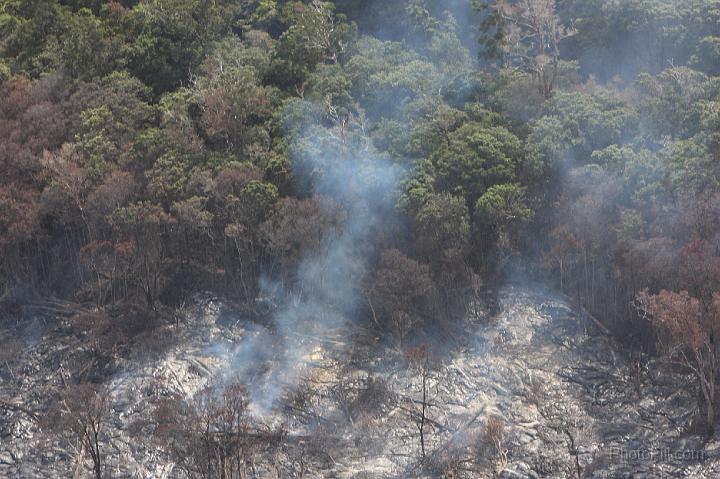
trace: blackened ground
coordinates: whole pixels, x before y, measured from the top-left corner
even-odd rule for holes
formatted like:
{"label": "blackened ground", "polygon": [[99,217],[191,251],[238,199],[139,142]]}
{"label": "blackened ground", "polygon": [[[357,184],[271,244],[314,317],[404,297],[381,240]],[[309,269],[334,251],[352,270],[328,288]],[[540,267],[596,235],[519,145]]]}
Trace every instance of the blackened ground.
{"label": "blackened ground", "polygon": [[[292,340],[305,348],[299,384],[289,382],[283,400],[257,420],[285,427],[289,433],[282,447],[259,453],[249,475],[269,477],[383,478],[390,477],[624,478],[688,477],[711,478],[720,476],[719,442],[691,434],[697,407],[691,377],[661,365],[642,366],[621,356],[606,337],[562,296],[542,289],[508,286],[499,292],[500,308],[495,314],[478,306],[464,324],[436,341],[444,346],[434,357],[428,381],[425,432],[426,458],[421,457],[418,423],[422,404],[421,375],[407,364],[399,348],[383,345],[372,331],[307,331],[306,337]],[[48,433],[40,426],[50,398],[80,374],[104,375],[112,409],[103,438],[108,477],[183,477],[167,454],[150,441],[152,426],[143,427],[155,400],[177,394],[190,398],[207,385],[233,376],[240,368],[247,382],[259,381],[274,368],[272,352],[265,351],[263,365],[253,364],[242,346],[271,334],[267,329],[240,316],[231,322],[218,301],[203,299],[179,326],[170,325],[156,333],[159,344],[155,354],[123,355],[92,366],[87,337],[76,336],[63,318],[36,328],[40,333],[20,340],[10,331],[0,332],[4,346],[18,349],[0,368],[0,477],[72,477],[79,460],[91,472],[75,443]]]}

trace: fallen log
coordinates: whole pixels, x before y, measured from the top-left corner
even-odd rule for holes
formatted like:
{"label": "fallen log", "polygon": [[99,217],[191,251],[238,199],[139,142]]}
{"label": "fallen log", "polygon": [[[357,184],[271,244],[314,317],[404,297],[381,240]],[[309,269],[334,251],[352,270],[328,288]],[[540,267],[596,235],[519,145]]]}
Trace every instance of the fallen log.
{"label": "fallen log", "polygon": [[598,319],[594,316],[583,306],[579,305],[580,308],[584,315],[592,321],[598,328],[604,334],[609,337],[613,337],[613,335],[609,329]]}
{"label": "fallen log", "polygon": [[607,326],[606,326],[598,319],[593,315],[578,301],[572,298],[564,293],[560,294],[572,305],[576,306],[584,315],[586,317],[591,320],[591,322],[597,326],[600,331],[605,335],[611,338],[615,337],[614,336]]}
{"label": "fallen log", "polygon": [[320,440],[324,443],[331,444],[335,447],[342,446],[349,446],[352,442],[344,437],[337,435],[325,435],[321,437],[310,434],[290,434],[284,431],[210,431],[207,436],[217,438],[220,443],[236,441],[240,443],[261,445],[275,447],[282,445],[291,446],[298,446],[302,444],[312,443]]}
{"label": "fallen log", "polygon": [[23,413],[27,415],[37,422],[38,417],[35,412],[19,403],[14,401],[10,401],[0,398],[0,409],[3,409],[13,411],[18,411]]}

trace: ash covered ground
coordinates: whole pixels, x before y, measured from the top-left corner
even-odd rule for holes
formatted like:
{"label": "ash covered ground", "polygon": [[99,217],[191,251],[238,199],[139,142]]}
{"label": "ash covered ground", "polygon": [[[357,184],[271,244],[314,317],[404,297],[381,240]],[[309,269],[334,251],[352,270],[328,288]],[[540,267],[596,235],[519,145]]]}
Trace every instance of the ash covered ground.
{"label": "ash covered ground", "polygon": [[[49,431],[46,419],[52,398],[79,374],[101,381],[109,407],[100,432],[104,474],[109,477],[167,478],[187,477],[184,469],[158,438],[153,413],[166,398],[181,398],[191,404],[208,386],[221,389],[239,377],[248,392],[247,420],[260,444],[242,460],[244,477],[390,478],[411,477],[597,478],[682,477],[714,478],[720,475],[720,442],[693,434],[693,420],[697,415],[697,400],[690,378],[666,365],[647,365],[619,355],[609,338],[561,296],[544,290],[509,285],[498,293],[500,307],[496,314],[476,303],[464,323],[432,334],[430,345],[409,344],[404,348],[427,352],[424,400],[421,368],[411,367],[403,348],[382,342],[372,331],[350,325],[343,331],[316,331],[310,326],[296,338],[273,338],[271,328],[231,312],[218,300],[201,299],[178,325],[168,325],[155,332],[155,346],[102,361],[95,359],[84,336],[73,334],[65,318],[46,318],[31,327],[37,334],[19,338],[10,329],[0,332],[4,345],[13,345],[15,353],[0,368],[0,478],[91,477],[91,465],[80,441]],[[301,353],[282,368],[274,351],[292,343]],[[421,421],[425,453],[423,457],[420,433]]]}

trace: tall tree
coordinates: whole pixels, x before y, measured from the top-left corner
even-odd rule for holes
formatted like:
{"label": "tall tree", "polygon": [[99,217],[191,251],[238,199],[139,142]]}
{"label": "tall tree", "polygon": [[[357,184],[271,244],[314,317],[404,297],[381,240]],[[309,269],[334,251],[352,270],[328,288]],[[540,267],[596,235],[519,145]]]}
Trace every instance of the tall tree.
{"label": "tall tree", "polygon": [[651,294],[646,291],[640,293],[636,299],[640,312],[646,314],[662,329],[666,330],[673,342],[670,351],[679,357],[683,364],[694,374],[700,390],[705,419],[709,434],[713,433],[715,425],[717,400],[716,393],[716,380],[720,367],[720,352],[717,339],[720,332],[720,293],[715,293],[709,303],[689,295],[687,291],[675,292],[663,290],[656,294]]}
{"label": "tall tree", "polygon": [[487,54],[501,58],[505,66],[519,68],[533,74],[536,79],[539,90],[547,99],[551,96],[556,86],[560,56],[560,44],[561,40],[575,33],[574,27],[563,24],[556,13],[556,0],[475,0],[476,7],[487,13],[481,27],[483,34],[481,41]]}
{"label": "tall tree", "polygon": [[404,347],[406,336],[414,324],[419,320],[420,312],[426,309],[424,305],[431,304],[435,298],[434,287],[428,266],[407,257],[397,249],[382,251],[380,265],[375,276],[369,301],[374,302],[377,308],[373,308],[373,315],[376,309],[380,314],[382,320],[387,321],[391,324],[402,348]]}

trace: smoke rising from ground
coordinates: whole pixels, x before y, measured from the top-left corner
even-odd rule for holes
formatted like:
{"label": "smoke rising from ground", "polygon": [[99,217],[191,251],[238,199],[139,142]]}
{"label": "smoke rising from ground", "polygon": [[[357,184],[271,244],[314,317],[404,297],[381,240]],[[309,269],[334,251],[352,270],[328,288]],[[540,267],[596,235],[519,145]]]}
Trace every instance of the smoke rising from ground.
{"label": "smoke rising from ground", "polygon": [[335,203],[323,202],[325,209],[338,205],[342,208],[343,219],[340,229],[327,235],[319,251],[305,251],[299,265],[293,285],[266,277],[261,283],[261,297],[270,298],[274,305],[269,328],[251,331],[234,350],[231,374],[251,383],[251,406],[259,416],[268,413],[283,394],[296,386],[315,350],[322,342],[322,336],[327,333],[344,336],[345,327],[365,304],[360,287],[376,245],[373,238],[393,224],[392,213],[396,199],[395,194],[402,173],[401,168],[376,152],[362,137],[362,132],[343,131],[339,137],[336,128],[328,129],[293,124],[297,148],[292,159],[296,173],[309,188],[308,194],[331,198]]}

